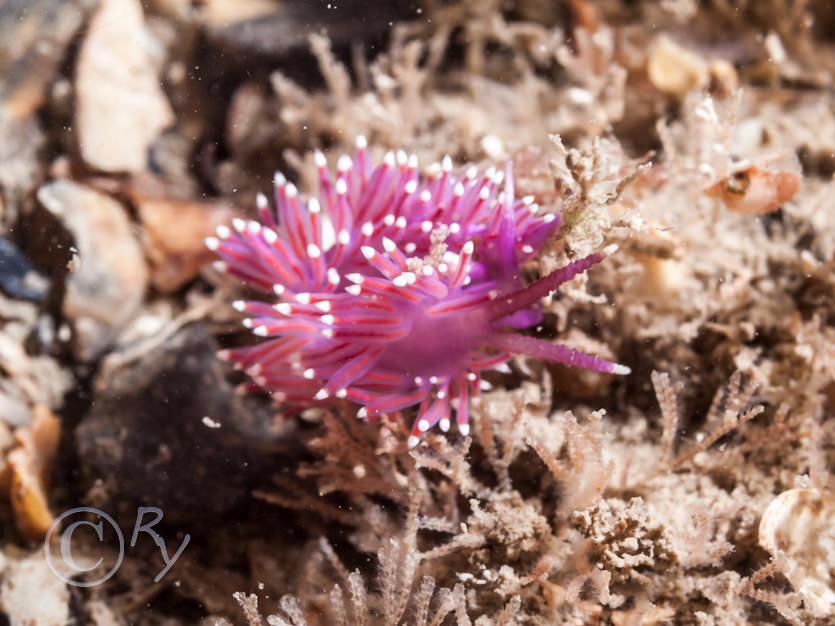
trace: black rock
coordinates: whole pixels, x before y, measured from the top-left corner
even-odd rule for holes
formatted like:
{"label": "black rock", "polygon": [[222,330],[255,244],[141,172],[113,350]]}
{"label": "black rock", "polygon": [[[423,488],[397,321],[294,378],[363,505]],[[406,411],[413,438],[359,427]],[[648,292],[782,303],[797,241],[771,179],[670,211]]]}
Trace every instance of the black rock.
{"label": "black rock", "polygon": [[210,31],[209,37],[239,53],[247,53],[279,58],[295,50],[308,49],[310,35],[326,33],[335,46],[346,45],[353,41],[373,41],[386,35],[394,22],[418,17],[419,3],[411,0],[398,0],[370,5],[366,0],[342,0],[333,3],[297,1],[279,3],[276,11],[256,19],[242,20]]}
{"label": "black rock", "polygon": [[155,506],[162,509],[166,522],[195,524],[228,512],[251,497],[250,490],[255,482],[266,483],[278,452],[297,449],[292,432],[293,422],[275,421],[275,411],[264,398],[238,395],[225,378],[225,365],[216,358],[214,340],[202,325],[193,325],[181,331],[163,345],[124,365],[112,356],[105,360],[94,384],[93,405],[75,432],[79,458],[87,489],[101,479],[107,502],[95,502],[118,518],[134,521],[137,506]]}

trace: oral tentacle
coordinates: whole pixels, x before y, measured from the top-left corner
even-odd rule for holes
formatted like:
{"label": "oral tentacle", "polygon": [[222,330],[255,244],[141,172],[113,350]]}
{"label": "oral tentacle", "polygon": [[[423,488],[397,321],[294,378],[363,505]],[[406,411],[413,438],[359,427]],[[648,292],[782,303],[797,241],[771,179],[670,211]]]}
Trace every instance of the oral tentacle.
{"label": "oral tentacle", "polygon": [[631,369],[626,366],[594,356],[578,350],[532,337],[506,332],[496,332],[487,339],[487,344],[495,348],[518,354],[522,354],[549,361],[562,363],[571,366],[605,373],[623,375],[631,373]]}

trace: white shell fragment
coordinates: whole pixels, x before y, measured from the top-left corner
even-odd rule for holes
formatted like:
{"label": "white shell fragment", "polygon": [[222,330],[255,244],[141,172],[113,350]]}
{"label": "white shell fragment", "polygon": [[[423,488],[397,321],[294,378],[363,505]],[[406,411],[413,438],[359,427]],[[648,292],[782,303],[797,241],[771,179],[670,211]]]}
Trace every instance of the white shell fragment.
{"label": "white shell fragment", "polygon": [[148,51],[149,35],[145,28],[142,4],[137,0],[104,0],[99,6],[88,28],[79,55],[76,70],[76,122],[81,155],[88,164],[104,172],[143,171],[146,167],[149,149],[162,130],[174,122],[174,114],[163,90]]}
{"label": "white shell fragment", "polygon": [[769,504],[761,520],[759,528],[759,543],[774,556],[778,566],[804,600],[808,611],[819,617],[835,615],[835,493],[812,488],[797,488],[782,493]]}

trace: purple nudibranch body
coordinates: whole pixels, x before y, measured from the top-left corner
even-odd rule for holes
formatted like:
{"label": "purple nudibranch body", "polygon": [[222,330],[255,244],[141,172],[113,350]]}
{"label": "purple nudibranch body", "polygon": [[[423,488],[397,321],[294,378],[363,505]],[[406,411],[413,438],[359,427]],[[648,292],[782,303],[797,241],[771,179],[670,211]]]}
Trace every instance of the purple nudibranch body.
{"label": "purple nudibranch body", "polygon": [[320,183],[318,195],[302,203],[295,186],[278,173],[275,178],[275,211],[264,196],[257,198],[261,221],[234,220],[234,230],[222,226],[205,244],[221,258],[220,267],[253,287],[278,297],[278,302],[238,301],[233,306],[249,315],[243,324],[265,340],[257,345],[221,351],[220,356],[247,371],[257,388],[269,390],[277,401],[311,405],[337,396],[361,405],[357,415],[366,418],[419,405],[408,445],[416,446],[422,433],[435,426],[447,431],[454,416],[459,432],[468,434],[468,400],[486,384],[480,380],[484,370],[505,368],[513,352],[612,374],[629,374],[629,368],[557,344],[512,332],[541,322],[537,301],[604,258],[602,252],[577,260],[526,286],[520,274],[520,265],[535,255],[561,223],[557,214],[540,215],[531,197],[515,198],[511,164],[502,172],[492,168],[480,176],[474,167],[461,176],[454,175],[449,157],[431,168],[425,180],[419,176],[416,157],[389,152],[378,167],[371,164],[364,138],[359,137],[354,157],[340,157],[335,178],[331,177],[323,154],[315,153]]}

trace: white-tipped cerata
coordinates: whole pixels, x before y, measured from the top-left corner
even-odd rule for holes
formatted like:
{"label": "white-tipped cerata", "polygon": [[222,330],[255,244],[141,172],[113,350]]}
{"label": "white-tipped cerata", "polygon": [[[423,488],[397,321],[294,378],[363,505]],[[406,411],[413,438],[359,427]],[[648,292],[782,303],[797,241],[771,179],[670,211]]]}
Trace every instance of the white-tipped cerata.
{"label": "white-tipped cerata", "polygon": [[263,227],[261,232],[264,239],[268,244],[273,245],[277,241],[278,237],[277,233],[270,228],[266,227]]}
{"label": "white-tipped cerata", "polygon": [[337,162],[337,167],[338,171],[343,172],[347,172],[352,168],[353,162],[349,156],[345,155],[341,155]]}

